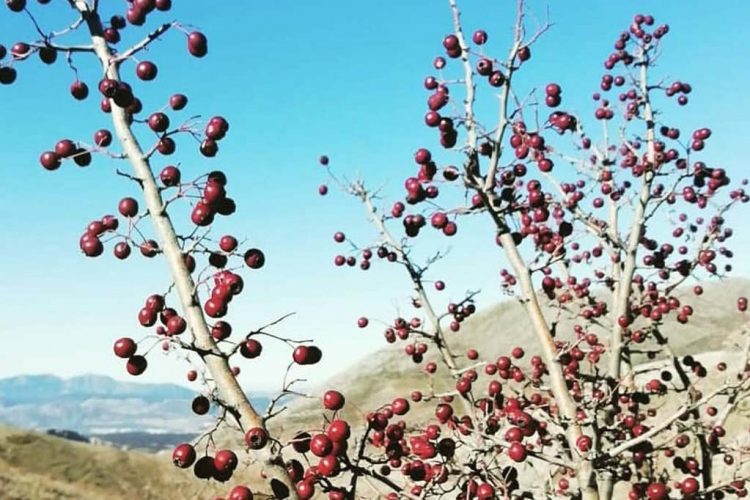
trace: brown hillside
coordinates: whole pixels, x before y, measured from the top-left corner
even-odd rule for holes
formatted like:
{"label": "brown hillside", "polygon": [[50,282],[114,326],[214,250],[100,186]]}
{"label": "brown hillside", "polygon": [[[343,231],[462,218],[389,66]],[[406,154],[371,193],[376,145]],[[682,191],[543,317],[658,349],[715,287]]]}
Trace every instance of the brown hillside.
{"label": "brown hillside", "polygon": [[[319,395],[325,390],[336,389],[347,395],[346,412],[350,418],[390,402],[396,396],[408,397],[412,390],[417,389],[428,392],[429,382],[423,371],[423,365],[415,365],[410,357],[403,355],[403,345],[398,343],[383,348],[361,360],[313,391],[314,398],[295,402],[277,425],[287,433],[320,419]],[[662,330],[669,339],[673,350],[679,355],[719,351],[736,351],[738,329],[744,324],[743,316],[736,312],[736,298],[741,295],[750,295],[750,281],[742,278],[703,283],[704,292],[700,297],[694,294],[691,287],[685,287],[676,294],[683,304],[690,304],[696,312],[687,324],[681,325],[672,318],[666,321]],[[534,353],[536,341],[523,307],[517,302],[508,300],[466,319],[459,333],[449,333],[449,341],[454,353],[461,355],[470,347],[478,348],[481,359],[493,360],[502,354],[508,354],[512,347],[519,345],[524,347],[528,357]],[[432,381],[436,392],[448,389],[451,384],[449,373],[439,369]],[[557,328],[561,338],[568,338],[574,322],[571,318],[562,317]],[[437,359],[435,352],[429,352],[424,361]],[[650,362],[643,356],[634,358],[636,363]],[[551,317],[552,310],[548,308],[544,313]],[[478,385],[489,379],[479,378]],[[423,405],[428,412],[433,406]],[[606,334],[599,332],[602,339],[606,339]]]}
{"label": "brown hillside", "polygon": [[107,447],[74,442],[50,436],[0,426],[0,500],[37,500],[84,499],[88,500],[175,499],[211,499],[218,493],[225,493],[229,488],[196,480],[189,471],[178,470],[171,463],[168,457],[114,449]]}

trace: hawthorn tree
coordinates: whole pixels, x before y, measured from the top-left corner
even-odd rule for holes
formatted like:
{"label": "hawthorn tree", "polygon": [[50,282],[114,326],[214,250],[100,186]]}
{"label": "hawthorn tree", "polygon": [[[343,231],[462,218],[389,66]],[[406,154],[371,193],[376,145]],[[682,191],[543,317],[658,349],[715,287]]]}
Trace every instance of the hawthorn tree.
{"label": "hawthorn tree", "polygon": [[[441,41],[445,53],[432,61],[436,73],[423,80],[428,94],[424,124],[435,131],[447,159],[441,162],[426,144],[415,152],[416,172],[404,180],[405,198],[386,209],[378,207],[379,193],[368,190],[363,181],[343,181],[328,169],[332,183],[360,200],[379,237],[374,245],[353,246],[356,255],[336,255],[336,266],[356,266],[369,270],[374,255],[402,266],[413,284],[414,319],[396,318],[385,331],[386,342],[404,341],[404,352],[430,374],[447,369],[455,380],[455,390],[445,394],[412,392],[412,402],[436,401],[432,422],[392,421],[409,410],[409,403],[401,398],[369,414],[366,435],[376,454],[361,448],[356,460],[383,464],[382,475],[399,466],[405,489],[389,496],[472,498],[547,497],[614,498],[616,483],[629,484],[628,498],[722,498],[728,495],[745,496],[747,439],[731,439],[723,426],[750,389],[747,342],[739,365],[704,366],[692,356],[677,357],[662,330],[668,318],[688,324],[694,309],[676,296],[680,285],[729,274],[733,252],[725,245],[734,233],[726,224],[725,212],[748,199],[745,178],[733,187],[725,170],[706,163],[701,153],[712,135],[709,127],[685,132],[669,120],[665,111],[670,105],[687,106],[691,85],[651,75],[670,27],[640,13],[615,38],[589,117],[564,110],[563,88],[553,81],[538,91],[517,85],[515,77],[531,63],[533,46],[550,25],[527,32],[523,1],[518,2],[514,34],[504,58],[488,52],[488,33],[481,28],[466,37],[456,0],[449,0],[454,30]],[[504,288],[525,308],[538,344],[518,347],[495,360],[483,359],[477,348],[460,355],[452,350],[450,337],[475,310],[472,294],[440,311],[432,297],[446,287],[444,282],[429,278],[429,269],[441,255],[420,263],[413,256],[414,240],[430,226],[448,237],[457,236],[460,218],[487,214],[506,263],[500,270]],[[498,102],[495,121],[483,124],[477,117],[481,97],[494,94]],[[535,484],[519,465],[528,461],[544,464],[551,480]],[[636,378],[636,357],[667,360]],[[454,184],[462,190],[468,203],[455,204],[439,190]],[[709,371],[727,372],[715,388],[705,381]],[[746,315],[747,297],[735,297],[739,314]],[[599,121],[602,133],[590,134],[583,124]],[[570,332],[558,328],[562,317],[575,321]],[[525,346],[538,352],[525,364]],[[425,362],[430,349],[436,351],[436,361]],[[694,294],[703,294],[701,284],[694,284]],[[340,231],[333,239],[347,241]]]}
{"label": "hawthorn tree", "polygon": [[[212,404],[219,408],[218,425],[195,442],[176,446],[172,461],[205,480],[230,481],[240,459],[234,449],[217,449],[211,434],[230,419],[242,430],[250,459],[260,464],[264,484],[232,485],[229,500],[253,499],[252,487],[280,498],[310,498],[321,491],[331,498],[530,498],[535,497],[614,498],[617,486],[627,485],[629,498],[717,498],[746,495],[748,442],[726,435],[725,422],[749,393],[748,343],[739,366],[705,366],[691,356],[677,357],[662,330],[669,317],[687,324],[694,309],[676,296],[681,285],[730,273],[732,252],[724,243],[732,237],[724,213],[749,199],[742,186],[733,186],[726,172],[701,159],[711,129],[683,131],[665,116],[670,105],[688,105],[689,83],[656,79],[651,73],[670,27],[639,13],[616,38],[589,117],[565,111],[562,87],[549,82],[539,91],[516,85],[516,75],[533,62],[532,49],[549,25],[527,32],[523,1],[517,5],[514,35],[504,57],[489,55],[489,34],[481,28],[466,36],[455,0],[448,0],[454,28],[441,42],[445,54],[434,59],[435,74],[424,78],[428,95],[425,125],[435,130],[448,162],[440,162],[429,146],[421,144],[415,155],[417,173],[405,180],[405,199],[383,210],[380,197],[361,181],[348,182],[328,169],[333,184],[360,200],[377,235],[375,242],[335,257],[335,265],[368,268],[378,259],[401,266],[413,285],[414,318],[396,318],[385,331],[386,342],[404,342],[404,352],[431,377],[439,370],[449,372],[456,386],[445,394],[414,388],[410,401],[399,396],[368,413],[361,422],[344,418],[345,395],[332,389],[322,394],[323,423],[285,435],[271,432],[268,425],[296,381],[285,380],[284,389],[264,413],[253,407],[229,362],[235,356],[254,359],[264,351],[259,338],[272,338],[292,349],[290,366],[317,363],[323,353],[309,342],[283,338],[268,331],[276,322],[230,338],[233,328],[224,318],[244,284],[236,261],[251,269],[263,268],[266,256],[257,248],[242,249],[235,235],[213,239],[206,229],[216,217],[234,213],[225,173],[217,170],[188,180],[176,165],[155,166],[177,151],[177,139],[194,140],[204,157],[214,157],[230,126],[224,117],[188,118],[176,127],[170,118],[187,106],[187,96],[173,93],[163,108],[144,115],[137,89],[158,77],[158,65],[141,58],[150,45],[165,35],[185,36],[190,55],[203,58],[208,52],[207,36],[174,20],[142,29],[171,7],[171,0],[135,0],[114,7],[91,0],[67,0],[72,22],[58,31],[45,31],[25,0],[5,0],[7,9],[29,20],[37,40],[0,48],[0,84],[13,84],[26,59],[37,56],[48,65],[65,56],[75,76],[69,92],[74,99],[92,99],[86,79],[94,80],[111,127],[94,132],[93,143],[65,138],[39,156],[42,167],[53,171],[70,162],[86,167],[97,153],[129,164],[117,174],[139,185],[142,199],[122,198],[116,215],[106,215],[89,223],[79,241],[85,256],[100,257],[108,243],[116,259],[128,259],[135,247],[144,258],[163,258],[173,278],[164,291],[148,296],[136,317],[151,332],[140,342],[128,337],[115,340],[114,354],[125,360],[127,372],[138,376],[147,369],[147,353],[155,344],[170,352],[187,352],[199,366],[187,375],[205,386],[192,405],[194,413],[207,414]],[[478,348],[459,355],[450,340],[476,310],[473,292],[442,310],[434,299],[447,285],[428,273],[441,254],[420,263],[411,250],[428,224],[448,237],[464,237],[458,226],[463,217],[488,217],[505,264],[500,264],[503,290],[523,304],[538,343],[517,347],[497,359],[485,359]],[[478,104],[493,94],[497,97],[496,121],[484,125],[478,118]],[[72,61],[87,56],[100,63],[99,74],[80,76]],[[142,41],[121,48],[120,31],[144,29]],[[641,370],[642,356],[667,360],[669,367]],[[63,45],[72,33],[85,33],[90,43]],[[467,202],[455,205],[445,193],[453,185]],[[417,404],[434,409],[428,421],[415,417]],[[135,79],[125,82],[121,70],[135,62]],[[720,384],[708,387],[708,372],[724,373]],[[599,122],[602,133],[588,134],[583,123]],[[576,326],[568,331],[558,328],[561,318],[572,318]],[[748,299],[739,296],[736,307],[744,316]],[[179,231],[183,217],[191,222],[190,231]],[[335,233],[336,242],[347,242],[345,233]]]}
{"label": "hawthorn tree", "polygon": [[[167,113],[183,111],[189,98],[181,93],[169,96],[166,105],[142,118],[143,106],[134,87],[124,80],[121,70],[135,62],[134,83],[148,85],[159,76],[157,63],[140,58],[152,43],[173,32],[186,38],[187,52],[198,59],[208,54],[208,37],[176,21],[164,22],[144,31],[156,16],[171,9],[171,0],[139,0],[104,6],[97,0],[74,0],[45,7],[72,11],[71,22],[57,31],[44,30],[27,0],[5,0],[7,10],[27,18],[37,38],[33,43],[17,42],[8,49],[0,44],[0,84],[13,84],[25,61],[35,56],[47,65],[64,56],[76,78],[69,87],[73,99],[86,100],[99,91],[101,113],[109,115],[111,130],[105,127],[93,133],[93,142],[63,138],[39,157],[40,165],[51,172],[70,162],[82,167],[90,165],[94,153],[126,161],[130,168],[115,171],[140,186],[141,201],[127,196],[116,205],[120,216],[106,215],[89,223],[81,236],[80,249],[86,257],[99,257],[108,243],[116,259],[128,259],[134,247],[145,258],[163,258],[173,280],[163,292],[149,295],[137,315],[139,323],[153,332],[138,342],[128,336],[114,341],[114,355],[126,360],[125,369],[132,375],[141,375],[147,368],[147,352],[160,343],[165,351],[187,351],[200,366],[187,374],[190,381],[201,378],[205,392],[194,399],[191,407],[196,414],[208,414],[212,402],[221,409],[219,423],[231,417],[245,434],[247,449],[260,464],[270,492],[281,498],[297,498],[294,486],[279,453],[279,443],[271,438],[266,427],[267,416],[254,407],[236,379],[238,368],[229,366],[229,359],[237,355],[251,359],[260,355],[263,347],[258,336],[273,336],[292,348],[292,362],[302,365],[319,362],[322,351],[312,344],[277,337],[266,331],[271,325],[253,330],[234,343],[227,340],[233,327],[223,319],[233,298],[242,292],[244,283],[235,262],[239,260],[251,269],[261,269],[266,261],[260,248],[240,249],[238,239],[230,234],[212,240],[206,229],[217,216],[230,216],[237,207],[227,193],[227,176],[219,170],[188,180],[175,164],[167,164],[156,174],[154,168],[177,150],[177,137],[186,136],[196,141],[203,156],[214,157],[230,126],[224,117],[216,116],[203,123],[193,116],[175,126]],[[209,455],[211,432],[194,444],[186,443],[175,447],[172,460],[180,468],[193,468],[196,477],[228,482],[238,464],[238,455],[231,449],[214,450]],[[96,58],[101,68],[98,74],[82,76],[73,62],[82,57]],[[143,39],[129,47],[121,47],[121,30],[143,30]],[[175,220],[187,216],[181,209],[189,203],[192,230],[181,234]],[[252,491],[244,485],[237,485],[228,495],[233,500],[252,499]],[[90,43],[65,45],[66,40],[84,32]],[[205,438],[207,442],[200,457],[196,446]],[[98,82],[91,92],[86,78]],[[153,239],[144,224],[150,221]]]}

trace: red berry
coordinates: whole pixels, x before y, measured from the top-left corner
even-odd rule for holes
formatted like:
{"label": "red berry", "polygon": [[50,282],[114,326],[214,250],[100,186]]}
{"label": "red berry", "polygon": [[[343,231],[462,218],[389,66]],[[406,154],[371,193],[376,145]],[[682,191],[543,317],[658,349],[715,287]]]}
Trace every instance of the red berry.
{"label": "red berry", "polygon": [[83,100],[87,98],[89,94],[89,90],[87,85],[83,82],[76,80],[70,87],[70,92],[73,97],[77,100]]}
{"label": "red berry", "polygon": [[141,254],[145,257],[153,257],[158,254],[159,248],[158,243],[153,240],[148,240],[140,245],[140,250]]}
{"label": "red berry", "polygon": [[256,358],[261,355],[262,351],[262,344],[254,339],[249,339],[240,345],[240,354],[244,357],[250,359]]}
{"label": "red berry", "polygon": [[495,490],[493,486],[487,483],[481,483],[477,488],[476,496],[480,500],[487,500],[495,498]]}
{"label": "red berry", "polygon": [[176,111],[184,109],[188,103],[188,99],[185,95],[181,94],[175,94],[170,97],[169,104],[172,109]]}
{"label": "red berry", "polygon": [[331,452],[333,445],[332,441],[327,435],[323,434],[318,434],[313,436],[310,442],[310,452],[318,457],[323,457],[327,455]]}
{"label": "red berry", "polygon": [[335,411],[339,410],[343,407],[345,403],[345,399],[344,395],[337,391],[333,390],[330,390],[325,392],[322,399],[323,405],[326,409]]}
{"label": "red berry", "polygon": [[118,210],[123,216],[128,217],[133,217],[137,215],[138,211],[138,203],[134,198],[126,197],[121,200],[118,206]]}
{"label": "red berry", "polygon": [[193,465],[197,456],[194,448],[191,444],[184,443],[179,445],[173,450],[172,459],[175,466],[182,468],[187,468]]}
{"label": "red berry", "polygon": [[263,252],[257,248],[253,248],[246,251],[244,255],[245,264],[252,269],[259,269],[263,267],[265,263],[265,256]]}
{"label": "red berry", "polygon": [[314,484],[312,480],[303,480],[296,483],[295,487],[298,497],[302,500],[308,500],[314,496],[315,492]]}
{"label": "red berry", "polygon": [[168,319],[166,327],[169,335],[178,335],[182,333],[186,330],[187,324],[184,318],[180,316],[176,315]]}
{"label": "red berry", "polygon": [[55,170],[60,167],[61,163],[61,159],[59,155],[53,151],[45,151],[40,157],[40,162],[43,167],[48,170]]}
{"label": "red berry", "polygon": [[689,477],[682,481],[681,486],[681,490],[684,495],[689,495],[694,493],[698,491],[699,485],[698,481],[695,478]]}
{"label": "red berry", "polygon": [[561,89],[559,85],[555,83],[549,83],[545,88],[545,92],[547,96],[552,96],[556,97],[560,95],[561,91]]}
{"label": "red berry", "polygon": [[188,35],[188,50],[190,54],[196,57],[203,57],[207,54],[208,50],[207,39],[202,33],[196,31],[192,32]]}
{"label": "red berry", "polygon": [[232,252],[238,247],[238,242],[236,238],[230,235],[225,235],[220,239],[219,243],[219,247],[222,251],[227,252]]}
{"label": "red berry", "polygon": [[224,449],[217,452],[214,458],[214,465],[217,471],[233,471],[237,467],[238,463],[238,457],[233,451]]}
{"label": "red berry", "polygon": [[63,139],[55,145],[55,152],[58,156],[62,158],[66,158],[72,156],[77,150],[77,146],[71,140],[67,139]]}
{"label": "red berry", "polygon": [[261,449],[266,445],[268,440],[268,436],[267,432],[263,429],[259,427],[249,429],[245,435],[245,440],[247,445],[252,449],[256,450]]}
{"label": "red berry", "polygon": [[136,74],[141,80],[148,81],[155,79],[158,73],[158,69],[156,65],[152,62],[148,61],[142,61],[137,65],[136,70]]}
{"label": "red berry", "polygon": [[482,45],[486,43],[488,39],[488,36],[485,30],[478,30],[473,33],[472,40],[475,44],[480,45]]}
{"label": "red berry", "polygon": [[126,368],[129,374],[136,376],[142,374],[146,370],[147,366],[147,361],[145,357],[138,355],[134,355],[128,359],[126,364]]}
{"label": "red berry", "polygon": [[167,115],[161,112],[157,112],[150,115],[148,119],[148,124],[151,129],[155,132],[161,133],[166,131],[169,127],[170,121]]}
{"label": "red berry", "polygon": [[181,173],[179,169],[175,166],[171,165],[164,167],[160,173],[160,179],[163,184],[168,187],[173,187],[179,185],[181,180]]}
{"label": "red berry", "polygon": [[210,402],[207,397],[200,395],[194,398],[191,405],[192,410],[195,414],[199,415],[203,415],[209,412],[210,406]]}
{"label": "red berry", "polygon": [[26,0],[6,0],[6,5],[11,11],[15,12],[19,12],[23,11],[26,6]]}
{"label": "red berry", "polygon": [[527,455],[527,451],[524,445],[518,442],[513,442],[508,449],[508,454],[510,458],[516,462],[522,462],[526,459]]}
{"label": "red berry", "polygon": [[123,260],[127,258],[131,253],[131,248],[128,243],[123,241],[124,242],[118,242],[114,247],[113,252],[116,258]]}
{"label": "red berry", "polygon": [[0,84],[6,85],[10,85],[16,80],[17,76],[17,72],[14,67],[4,66],[0,66]]}
{"label": "red berry", "polygon": [[176,146],[174,140],[170,137],[162,137],[159,141],[157,145],[157,149],[161,154],[166,155],[170,155],[175,152]]}
{"label": "red berry", "polygon": [[112,135],[110,131],[105,129],[101,129],[94,133],[94,143],[101,147],[107,147],[111,144],[112,140]]}
{"label": "red berry", "polygon": [[121,358],[129,358],[134,355],[137,349],[137,345],[134,340],[130,338],[125,337],[119,339],[115,342],[113,350],[114,350],[115,355]]}
{"label": "red berry", "polygon": [[393,400],[391,406],[394,414],[399,415],[404,415],[409,411],[410,407],[408,400],[404,398],[397,398]]}
{"label": "red berry", "polygon": [[253,495],[251,490],[245,486],[240,485],[233,488],[230,492],[227,500],[253,500]]}
{"label": "red berry", "polygon": [[338,419],[331,421],[326,430],[327,436],[334,442],[341,442],[345,441],[349,438],[351,433],[349,424],[343,420]]}
{"label": "red berry", "polygon": [[646,494],[649,500],[664,500],[668,498],[667,488],[665,484],[660,482],[652,483],[647,487]]}
{"label": "red berry", "polygon": [[737,300],[737,307],[739,311],[744,312],[747,310],[748,306],[748,299],[745,297],[739,297]]}
{"label": "red berry", "polygon": [[585,453],[591,450],[592,441],[591,437],[586,435],[582,435],[577,438],[576,444],[577,448],[583,453]]}
{"label": "red berry", "polygon": [[451,51],[458,49],[460,49],[460,43],[458,38],[456,35],[450,34],[445,37],[443,41],[443,45],[446,50]]}

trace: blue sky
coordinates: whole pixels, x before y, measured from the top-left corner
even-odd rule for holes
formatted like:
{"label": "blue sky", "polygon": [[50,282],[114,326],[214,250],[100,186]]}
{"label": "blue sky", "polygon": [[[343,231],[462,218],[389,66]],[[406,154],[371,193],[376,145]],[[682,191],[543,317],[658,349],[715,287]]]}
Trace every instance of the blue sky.
{"label": "blue sky", "polygon": [[[205,160],[184,140],[173,158],[156,160],[155,168],[179,160],[186,178],[220,167],[229,175],[228,191],[240,204],[236,215],[217,224],[214,234],[230,232],[265,250],[269,264],[261,271],[247,275],[246,292],[232,303],[230,319],[237,331],[249,330],[288,312],[297,312],[277,332],[300,338],[315,338],[327,353],[321,365],[296,372],[318,382],[383,344],[378,323],[364,331],[355,327],[359,315],[389,320],[408,304],[408,279],[391,266],[375,266],[368,272],[333,268],[332,259],[339,250],[330,235],[341,229],[364,245],[372,239],[357,202],[335,192],[322,199],[316,188],[326,178],[315,160],[322,152],[331,155],[336,172],[363,177],[393,197],[401,193],[403,179],[414,171],[412,155],[419,146],[437,147],[433,134],[422,125],[426,96],[422,83],[452,23],[446,0],[389,1],[261,2],[200,2],[176,0],[172,14],[154,16],[151,23],[177,19],[198,27],[209,36],[209,56],[199,60],[188,56],[183,35],[171,32],[145,56],[159,65],[158,79],[135,87],[147,110],[159,108],[173,92],[187,93],[191,103],[181,116],[222,114],[232,125],[216,159]],[[68,164],[53,174],[39,167],[38,155],[64,137],[88,141],[95,130],[109,125],[94,96],[98,72],[90,62],[79,56],[74,60],[94,97],[79,103],[67,94],[73,75],[62,60],[49,69],[36,60],[20,64],[17,85],[0,87],[0,185],[2,224],[0,228],[0,335],[4,340],[0,376],[44,372],[68,375],[92,372],[127,378],[122,363],[111,354],[111,342],[119,336],[143,336],[135,316],[148,294],[165,289],[168,277],[160,262],[138,258],[117,262],[108,251],[99,259],[85,259],[78,250],[78,238],[89,221],[115,211],[120,197],[135,194],[134,187],[112,173],[119,162],[99,157],[85,170]],[[750,4],[744,2],[559,0],[530,2],[531,11],[541,17],[548,2],[553,28],[537,43],[521,81],[530,88],[555,81],[563,86],[564,106],[590,117],[604,59],[618,33],[626,27],[634,13],[648,12],[672,27],[657,71],[664,76],[689,82],[693,87],[690,107],[664,106],[669,116],[687,130],[710,125],[714,133],[702,158],[738,177],[747,172],[743,148],[750,131],[747,120],[750,98],[744,88],[750,74],[746,51],[746,21]],[[435,277],[445,279],[449,287],[435,299],[442,305],[469,289],[482,288],[480,306],[500,301],[497,276],[500,263],[487,225],[473,221],[460,229],[465,238],[425,240],[428,249],[451,247],[451,258],[435,267]],[[504,54],[510,39],[514,10],[510,1],[465,0],[463,24],[468,32],[481,27],[490,32],[489,50]],[[290,354],[282,347],[268,343],[261,360],[241,363],[246,385],[266,389],[279,386],[279,368]],[[0,42],[8,46],[35,36],[28,19],[0,8]],[[184,363],[154,355],[144,381],[184,381]],[[71,18],[65,7],[30,4],[43,26],[57,29]],[[122,33],[126,42],[139,38],[132,27]],[[122,73],[133,80],[134,64],[126,64]],[[738,265],[740,274],[750,275],[750,266]],[[747,246],[747,235],[734,246]]]}

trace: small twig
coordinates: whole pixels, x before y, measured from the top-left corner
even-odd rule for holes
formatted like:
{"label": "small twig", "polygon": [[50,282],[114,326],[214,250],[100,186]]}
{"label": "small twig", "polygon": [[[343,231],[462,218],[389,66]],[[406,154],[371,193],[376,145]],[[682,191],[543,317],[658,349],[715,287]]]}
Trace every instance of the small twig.
{"label": "small twig", "polygon": [[146,49],[149,45],[170,29],[179,24],[175,21],[163,24],[147,35],[145,38],[117,56],[113,61],[118,64],[130,58],[139,52]]}

